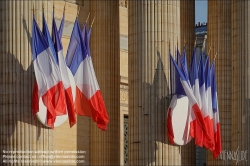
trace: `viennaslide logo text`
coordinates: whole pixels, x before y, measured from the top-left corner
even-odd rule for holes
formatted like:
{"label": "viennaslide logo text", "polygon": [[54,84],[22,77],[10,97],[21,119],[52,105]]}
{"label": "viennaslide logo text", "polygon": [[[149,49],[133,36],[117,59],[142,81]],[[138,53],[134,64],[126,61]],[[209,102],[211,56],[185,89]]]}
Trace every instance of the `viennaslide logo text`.
{"label": "viennaslide logo text", "polygon": [[247,159],[247,155],[248,151],[246,150],[239,150],[239,145],[236,151],[223,150],[219,157],[219,159],[226,161],[229,160],[234,160],[236,161],[236,165],[241,161],[248,161]]}

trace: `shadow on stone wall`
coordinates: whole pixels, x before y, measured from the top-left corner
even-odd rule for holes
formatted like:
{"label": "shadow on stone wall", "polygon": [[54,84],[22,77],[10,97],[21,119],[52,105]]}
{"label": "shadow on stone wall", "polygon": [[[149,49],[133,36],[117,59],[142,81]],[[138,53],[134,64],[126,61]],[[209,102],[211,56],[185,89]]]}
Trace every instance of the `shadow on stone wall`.
{"label": "shadow on stone wall", "polygon": [[[161,58],[161,53],[157,50],[157,64],[153,78],[152,84],[144,82],[140,88],[142,93],[141,98],[142,96],[141,103],[141,109],[139,105],[139,110],[134,109],[134,114],[138,115],[137,110],[139,113],[139,119],[138,128],[139,132],[135,134],[140,136],[138,138],[134,138],[135,142],[130,142],[133,144],[138,144],[138,148],[139,150],[138,154],[138,158],[143,158],[144,162],[139,160],[138,163],[146,165],[163,163],[163,162],[167,161],[168,156],[165,156],[170,152],[167,147],[171,145],[168,139],[167,132],[166,119],[169,103],[170,105],[171,98],[169,90],[169,86],[166,75],[164,65]],[[148,71],[149,75],[152,72]],[[133,135],[134,133],[129,134]],[[145,133],[142,135],[140,134]],[[146,69],[147,70],[151,69]]]}
{"label": "shadow on stone wall", "polygon": [[[1,105],[2,109],[1,108],[2,120],[1,125],[5,127],[1,127],[3,135],[2,134],[3,139],[2,140],[3,142],[8,141],[8,138],[12,136],[12,135],[16,129],[18,122],[22,122],[37,127],[36,139],[38,140],[41,134],[41,129],[44,128],[49,129],[49,128],[41,124],[37,119],[32,116],[31,104],[32,98],[32,94],[35,77],[33,66],[32,62],[26,71],[23,69],[23,65],[20,64],[19,60],[22,61],[25,57],[25,61],[32,61],[32,57],[29,55],[24,55],[20,53],[18,60],[16,55],[11,54],[13,53],[2,54],[2,62],[6,62],[2,64],[2,81],[1,85],[2,89],[1,93],[2,99]],[[32,38],[27,26],[26,20],[23,17],[22,22],[23,28],[24,28],[29,42],[29,46],[31,49],[31,44]]]}
{"label": "shadow on stone wall", "polygon": [[[133,148],[139,149],[138,156],[139,158],[143,158],[143,161],[138,160],[139,164],[147,165],[156,164],[156,165],[163,164],[172,165],[178,157],[173,157],[178,154],[182,160],[180,161],[181,165],[190,165],[195,164],[195,148],[193,140],[185,146],[172,145],[169,141],[167,134],[167,128],[166,119],[169,105],[171,101],[170,89],[170,85],[167,79],[166,69],[162,61],[162,56],[158,50],[157,53],[157,64],[154,75],[152,84],[148,83],[143,83],[141,91],[146,91],[150,93],[148,94],[142,92],[144,96],[142,94],[142,106],[141,115],[139,119],[138,127],[139,133],[137,133],[138,137],[132,136],[135,141],[130,143],[134,144],[138,144],[138,146]],[[133,110],[140,112],[140,107],[139,110]],[[134,135],[132,132],[129,136]],[[163,56],[169,56],[168,54]],[[145,133],[141,136],[139,135]],[[134,114],[138,114],[134,112]],[[191,162],[191,158],[193,158]]]}

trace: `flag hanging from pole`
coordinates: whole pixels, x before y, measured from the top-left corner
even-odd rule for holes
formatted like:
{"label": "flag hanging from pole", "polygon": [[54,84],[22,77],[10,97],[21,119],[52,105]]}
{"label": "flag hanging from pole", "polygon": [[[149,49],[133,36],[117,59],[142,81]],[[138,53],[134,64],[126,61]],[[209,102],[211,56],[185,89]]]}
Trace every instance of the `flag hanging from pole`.
{"label": "flag hanging from pole", "polygon": [[[66,64],[64,58],[63,53],[63,49],[59,34],[57,29],[56,24],[54,17],[54,13],[53,12],[52,25],[52,38],[56,54],[60,71],[61,76],[65,91],[65,99],[67,107],[67,110],[70,127],[72,127],[76,122],[76,117],[74,108],[74,104],[73,99],[71,86],[69,78]],[[64,29],[62,28],[64,27],[60,26],[60,29]],[[60,24],[62,25],[62,23]]]}
{"label": "flag hanging from pole", "polygon": [[209,57],[207,57],[205,63],[205,84],[206,86],[205,91],[207,99],[207,103],[208,117],[209,118],[208,121],[209,126],[206,127],[208,127],[208,131],[211,137],[211,144],[209,148],[212,152],[214,149],[214,136],[213,121],[213,117],[212,104],[211,87],[211,77],[210,66]]}
{"label": "flag hanging from pole", "polygon": [[[181,84],[179,76],[173,64],[170,60],[170,80],[171,95],[174,95],[171,100],[168,110],[167,117],[167,134],[169,139],[172,144],[174,144],[174,134],[172,122],[172,112],[176,105],[178,98],[178,96],[185,96],[186,94]],[[178,49],[177,52],[177,62],[180,62],[180,56]],[[172,56],[170,52],[169,51],[170,56]],[[178,64],[181,65],[180,63]]]}
{"label": "flag hanging from pole", "polygon": [[[48,43],[52,53],[53,57],[55,60],[58,65],[58,59],[56,55],[55,48],[54,50],[54,45],[51,38],[47,25],[44,14],[44,11],[42,14],[43,27],[42,31],[43,35],[44,36],[47,43]],[[39,103],[38,90],[38,86],[36,80],[34,83],[32,95],[32,111],[34,118],[35,116],[35,115],[39,110]]]}
{"label": "flag hanging from pole", "polygon": [[[208,133],[209,137],[202,136],[203,144],[206,148],[212,148],[213,146],[212,140],[211,137],[210,126],[211,126],[208,108],[208,102],[206,92],[205,76],[204,65],[204,61],[202,53],[200,57],[199,72],[199,88],[201,99],[201,109],[204,116],[204,121],[207,128],[207,135]],[[196,132],[200,132],[204,135],[204,133],[200,131],[202,130],[199,131],[199,127],[198,127]]]}
{"label": "flag hanging from pole", "polygon": [[182,72],[177,64],[171,55],[170,56],[171,62],[172,62],[175,68],[175,69],[179,76],[180,81],[185,92],[187,97],[188,97],[189,101],[189,102],[196,117],[198,123],[202,130],[205,134],[206,137],[210,138],[210,136],[208,134],[206,125],[203,118],[203,115],[195,97],[192,91],[191,87],[188,83],[186,78],[185,77],[183,72]]}
{"label": "flag hanging from pole", "polygon": [[[190,83],[195,99],[196,99],[199,106],[201,108],[202,105],[201,102],[200,94],[199,89],[199,85],[198,72],[196,59],[195,48],[193,51],[192,60],[191,62],[189,75],[190,79]],[[189,117],[187,125],[190,125],[190,136],[194,138],[195,138],[195,144],[202,147],[203,144],[202,129],[198,123],[198,122],[194,113],[192,110],[191,106],[189,109]]]}
{"label": "flag hanging from pole", "polygon": [[216,158],[222,151],[221,135],[220,128],[219,113],[218,104],[217,91],[216,78],[215,67],[215,63],[213,62],[210,71],[211,69],[211,91],[212,101],[213,115],[214,125],[213,123],[214,131],[214,140],[215,148],[213,152],[213,157]]}
{"label": "flag hanging from pole", "polygon": [[[49,45],[50,49],[52,52],[52,54],[58,68],[59,63],[58,58],[58,57],[55,50],[54,44],[53,42],[49,31],[48,28],[45,17],[44,12],[43,10],[43,27],[42,32],[44,36],[45,39]],[[66,112],[66,107],[65,94],[63,93],[62,97],[60,99],[58,104],[62,106],[58,109],[65,109],[63,110],[56,110],[56,116],[59,116],[63,114],[60,113],[61,111]],[[49,114],[48,113],[46,119],[50,118],[51,115]],[[60,72],[61,81],[62,80],[62,76]],[[60,66],[59,69],[60,71]]]}
{"label": "flag hanging from pole", "polygon": [[76,101],[75,99],[76,113],[79,115],[92,117],[93,121],[97,123],[98,127],[103,130],[106,130],[107,124],[109,121],[105,106],[97,80],[95,74],[91,58],[88,54],[87,48],[81,33],[78,21],[78,18],[76,18],[71,36],[67,54],[66,59],[66,64],[70,69],[74,77],[76,84]]}
{"label": "flag hanging from pole", "polygon": [[42,100],[44,104],[47,108],[47,117],[48,115],[47,121],[47,125],[53,129],[56,116],[57,115],[62,115],[66,114],[65,106],[63,103],[64,96],[63,85],[61,80],[60,73],[59,69],[53,57],[52,52],[48,44],[38,26],[33,16],[32,37],[32,45],[33,63],[37,82],[38,96],[38,98],[42,97]]}

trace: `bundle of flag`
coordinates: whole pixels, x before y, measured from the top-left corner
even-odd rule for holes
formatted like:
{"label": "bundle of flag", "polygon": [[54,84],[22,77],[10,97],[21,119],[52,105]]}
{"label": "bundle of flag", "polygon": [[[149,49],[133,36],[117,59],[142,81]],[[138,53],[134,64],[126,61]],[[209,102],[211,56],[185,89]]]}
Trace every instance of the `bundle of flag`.
{"label": "bundle of flag", "polygon": [[[73,29],[66,57],[66,64],[70,69],[74,77],[76,84],[76,98],[75,102],[76,112],[79,115],[92,117],[93,121],[96,122],[98,127],[103,130],[106,130],[107,124],[109,121],[104,102],[95,74],[93,66],[92,59],[89,53],[89,38],[87,32],[86,23],[84,27],[83,32],[81,32],[78,20],[78,18],[76,18]],[[84,35],[85,41],[83,38]]]}
{"label": "bundle of flag", "polygon": [[[89,41],[90,41],[91,29],[88,31],[86,22],[83,31],[80,31],[80,29],[77,16],[76,18],[65,61],[63,54],[63,49],[61,41],[64,23],[64,12],[59,30],[57,29],[53,11],[52,26],[52,37],[50,35],[43,12],[43,31],[40,30],[33,15],[32,42],[32,47],[34,70],[35,68],[36,81],[34,84],[32,99],[32,109],[33,115],[39,112],[39,99],[42,98],[43,104],[47,107],[46,123],[49,127],[54,128],[54,124],[57,116],[68,114],[69,123],[71,128],[76,122],[76,114],[84,116],[90,116],[96,122],[98,127],[103,130],[106,130],[109,119],[106,110],[104,102],[95,74],[90,52]],[[74,77],[76,85],[76,94],[75,101],[74,103],[71,85],[69,79],[68,71],[70,71]]]}
{"label": "bundle of flag", "polygon": [[36,103],[36,107],[37,108],[33,107],[33,113],[35,108],[38,112],[38,106],[39,98],[41,97],[44,104],[47,108],[47,125],[53,128],[56,117],[57,116],[66,114],[66,107],[64,90],[61,76],[59,67],[56,63],[55,59],[53,57],[52,49],[49,44],[42,32],[40,30],[33,15],[32,38],[32,45],[33,63],[36,77],[36,81],[34,90],[38,90],[32,93],[36,95]]}
{"label": "bundle of flag", "polygon": [[195,139],[195,144],[198,146],[207,148],[213,152],[215,158],[222,152],[221,142],[219,116],[217,100],[216,83],[214,61],[210,68],[209,57],[207,57],[204,64],[203,54],[200,56],[200,60],[198,70],[197,68],[195,50],[193,52],[192,60],[190,68],[189,75],[187,69],[187,65],[185,49],[182,57],[177,49],[177,60],[174,60],[170,53],[170,62],[171,94],[174,95],[170,104],[168,111],[167,118],[167,122],[168,136],[171,143],[174,144],[173,137],[174,139],[174,133],[171,122],[171,114],[172,108],[177,99],[178,95],[183,95],[188,97],[189,103],[189,111],[187,119],[186,128],[189,128],[189,136],[183,136],[183,140],[188,138],[190,136]]}

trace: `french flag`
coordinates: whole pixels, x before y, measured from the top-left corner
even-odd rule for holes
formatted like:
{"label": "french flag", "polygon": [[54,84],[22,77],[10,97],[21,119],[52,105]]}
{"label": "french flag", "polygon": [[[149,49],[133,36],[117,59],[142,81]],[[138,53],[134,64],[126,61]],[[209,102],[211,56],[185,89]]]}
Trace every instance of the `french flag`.
{"label": "french flag", "polygon": [[[180,54],[178,50],[177,51],[177,56],[179,56],[180,58],[179,59],[178,57],[179,61],[177,61],[178,65],[183,73],[186,79],[189,86],[191,86],[189,77],[188,72],[188,68],[186,56],[186,47],[184,47],[183,53],[183,57],[182,55],[181,58],[180,56]],[[183,137],[183,141],[186,142],[190,142],[188,141],[192,139],[192,136],[190,134],[190,119],[191,121],[190,117],[192,113],[195,118],[194,112],[192,111],[192,107],[190,104],[188,107],[188,114],[189,116],[187,117],[185,129]]]}
{"label": "french flag", "polygon": [[109,121],[105,106],[97,80],[95,74],[93,66],[91,57],[88,55],[88,51],[85,43],[82,36],[78,22],[78,18],[76,18],[74,25],[66,58],[66,64],[70,69],[74,77],[76,84],[76,98],[75,102],[76,112],[79,115],[92,117],[93,121],[97,123],[98,127],[103,130],[106,130],[107,124]]}
{"label": "french flag", "polygon": [[66,114],[64,96],[63,86],[60,74],[60,71],[53,57],[51,49],[48,43],[44,37],[37,24],[33,15],[32,38],[32,44],[33,64],[34,68],[36,77],[38,94],[37,96],[38,100],[41,96],[44,104],[47,108],[47,125],[54,129],[54,123],[57,115],[62,115]]}
{"label": "french flag", "polygon": [[[92,29],[92,25],[89,29],[88,31],[87,24],[86,22],[85,24],[84,28],[85,26],[85,28],[83,32],[82,30],[82,35],[84,31],[84,34],[83,36],[85,37],[83,39],[85,43],[85,45],[87,49],[88,57],[89,57],[91,61],[90,65],[93,75],[93,76],[97,83],[97,79],[95,74],[93,65],[91,57],[90,46],[90,40]],[[102,120],[100,121],[106,121],[105,119],[109,120],[107,119],[109,119],[106,111],[105,111],[100,115],[102,116],[100,116]],[[98,127],[101,128],[101,127],[102,126]],[[102,98],[101,100],[103,100]],[[108,124],[108,121],[107,122]]]}
{"label": "french flag", "polygon": [[[171,119],[173,109],[177,102],[178,97],[181,96],[186,96],[186,94],[181,83],[180,77],[178,73],[175,69],[175,68],[174,64],[170,62],[170,75],[171,79],[170,83],[171,95],[175,94],[174,95],[171,100],[170,107],[169,105],[167,116],[167,134],[169,139],[172,144],[174,144],[174,135],[172,123],[172,117]],[[177,62],[179,62],[179,65],[181,68],[180,59],[181,58],[178,49],[177,52]],[[172,57],[171,53],[170,52],[170,57]]]}
{"label": "french flag", "polygon": [[211,92],[212,100],[213,116],[214,124],[213,122],[214,132],[214,143],[215,147],[213,153],[213,157],[216,158],[222,151],[221,135],[220,126],[219,115],[217,93],[216,77],[215,70],[215,63],[213,62],[210,71],[211,69]]}
{"label": "french flag", "polygon": [[207,128],[204,121],[203,116],[203,115],[195,97],[191,88],[191,87],[188,82],[184,74],[179,67],[171,55],[170,56],[171,62],[172,62],[175,68],[175,69],[179,76],[180,81],[187,97],[188,97],[189,101],[189,103],[194,113],[197,120],[198,124],[202,130],[205,134],[206,137],[210,138],[209,134],[208,136]]}
{"label": "french flag", "polygon": [[[197,65],[196,58],[195,50],[194,48],[193,52],[191,64],[190,68],[190,72],[189,74],[191,87],[196,100],[200,108],[202,107],[200,94],[199,87],[199,82]],[[202,129],[198,123],[198,122],[196,119],[196,117],[193,111],[190,111],[189,116],[189,118],[188,122],[190,125],[190,136],[194,138],[195,138],[195,144],[201,147],[203,146],[203,142]]]}
{"label": "french flag", "polygon": [[214,149],[214,137],[213,116],[212,104],[211,87],[211,77],[210,66],[209,57],[206,58],[205,66],[205,70],[206,90],[207,104],[208,113],[210,120],[208,128],[209,134],[210,134],[212,143],[210,148],[209,148],[212,152]]}
{"label": "french flag", "polygon": [[[50,36],[50,34],[47,25],[45,17],[43,11],[42,17],[43,15],[43,28],[42,32],[44,37],[45,37],[46,42],[48,43],[52,53],[54,59],[58,66],[58,57],[55,51],[54,44]],[[36,80],[34,83],[32,98],[32,111],[34,118],[35,116],[35,115],[39,110],[39,103],[38,90],[38,86]],[[64,15],[63,13],[63,18],[60,25],[59,32],[60,39],[61,39],[63,30],[64,22]],[[47,119],[49,115],[50,116],[48,113]]]}
{"label": "french flag", "polygon": [[[58,59],[57,59],[55,51],[52,40],[51,39],[48,29],[46,21],[44,14],[44,11],[42,14],[43,27],[42,31],[43,35],[44,36],[47,43],[48,43],[51,50],[53,56],[57,64],[58,64]],[[33,88],[32,101],[32,111],[34,118],[35,116],[35,115],[39,110],[39,104],[38,87],[37,83],[35,80]]]}
{"label": "french flag", "polygon": [[199,87],[201,99],[202,106],[201,107],[202,112],[204,116],[205,126],[206,124],[207,130],[207,135],[208,133],[209,137],[203,137],[203,145],[207,148],[209,149],[213,147],[212,138],[210,137],[212,137],[210,129],[211,125],[211,118],[209,117],[208,104],[206,92],[205,78],[204,63],[203,55],[201,54],[200,58],[199,71]]}
{"label": "french flag", "polygon": [[[54,18],[54,14],[53,12],[52,27],[52,38],[56,54],[56,58],[58,59],[58,63],[62,80],[64,86],[65,92],[65,97],[67,108],[68,116],[70,127],[72,127],[76,122],[76,116],[74,108],[74,104],[73,100],[72,91],[70,83],[66,65],[63,54],[63,48],[59,34],[57,28],[56,23]],[[62,35],[62,32],[63,26],[60,26],[61,33]],[[64,20],[62,20],[61,25],[63,24]]]}

